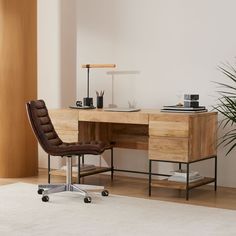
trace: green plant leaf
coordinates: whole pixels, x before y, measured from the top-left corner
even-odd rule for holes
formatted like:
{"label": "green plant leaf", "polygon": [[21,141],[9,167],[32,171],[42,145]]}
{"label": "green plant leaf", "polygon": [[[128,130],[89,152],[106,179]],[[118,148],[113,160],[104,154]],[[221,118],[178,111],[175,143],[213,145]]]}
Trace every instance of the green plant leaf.
{"label": "green plant leaf", "polygon": [[225,63],[227,64],[221,64],[223,65],[217,67],[221,73],[225,76],[225,78],[229,79],[230,84],[226,82],[213,82],[220,87],[217,92],[220,96],[217,101],[217,105],[213,106],[213,109],[217,111],[221,114],[223,115],[223,119],[219,122],[219,127],[222,127],[222,129],[228,129],[228,127],[232,127],[232,129],[228,131],[223,135],[219,138],[219,142],[217,146],[229,147],[228,152],[227,150],[226,156],[234,149],[236,148],[236,127],[235,129],[236,123],[236,68],[229,63]]}

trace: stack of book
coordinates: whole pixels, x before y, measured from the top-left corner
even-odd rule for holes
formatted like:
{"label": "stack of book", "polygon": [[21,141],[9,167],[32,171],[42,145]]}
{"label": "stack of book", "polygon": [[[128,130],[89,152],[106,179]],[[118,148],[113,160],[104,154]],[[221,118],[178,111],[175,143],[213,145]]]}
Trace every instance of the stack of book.
{"label": "stack of book", "polygon": [[[81,164],[80,166],[80,170],[81,172],[86,171],[88,171],[96,169],[96,166],[95,165],[87,164]],[[72,166],[72,172],[78,172],[78,165],[74,165],[76,166]],[[62,166],[61,169],[62,170],[66,170],[67,167],[66,166]]]}
{"label": "stack of book", "polygon": [[193,107],[187,107],[175,105],[171,106],[162,106],[164,107],[160,110],[163,112],[180,112],[184,113],[193,112],[207,112],[207,110],[205,106]]}
{"label": "stack of book", "polygon": [[[182,182],[186,182],[187,180],[187,174],[186,170],[178,170],[173,172],[173,175],[168,178],[169,181]],[[190,171],[189,174],[189,182],[194,182],[202,179],[205,178],[198,173],[200,172],[195,171]]]}

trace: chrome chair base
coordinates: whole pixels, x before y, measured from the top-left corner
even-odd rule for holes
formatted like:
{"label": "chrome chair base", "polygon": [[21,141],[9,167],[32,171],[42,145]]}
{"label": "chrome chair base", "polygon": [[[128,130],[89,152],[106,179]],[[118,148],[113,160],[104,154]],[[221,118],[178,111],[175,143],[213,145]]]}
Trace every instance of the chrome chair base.
{"label": "chrome chair base", "polygon": [[38,193],[43,195],[42,197],[42,201],[46,202],[50,200],[49,199],[48,195],[55,193],[66,192],[66,191],[73,192],[78,192],[80,195],[84,196],[84,202],[88,203],[92,200],[87,191],[88,190],[96,190],[101,191],[102,196],[108,196],[109,193],[106,189],[105,191],[103,186],[100,186],[87,185],[79,184],[46,184],[44,185],[38,185]]}
{"label": "chrome chair base", "polygon": [[72,184],[72,158],[73,157],[69,156],[66,161],[67,166],[66,177],[66,184],[42,184],[38,185],[38,194],[42,194],[42,201],[46,202],[50,200],[49,199],[48,195],[50,194],[63,192],[67,191],[72,192],[78,192],[79,194],[84,196],[84,202],[89,204],[92,200],[87,191],[88,190],[95,190],[99,191],[100,190],[104,190],[101,192],[102,196],[107,196],[110,194],[109,193],[106,189],[105,191],[103,186],[88,185],[82,184]]}

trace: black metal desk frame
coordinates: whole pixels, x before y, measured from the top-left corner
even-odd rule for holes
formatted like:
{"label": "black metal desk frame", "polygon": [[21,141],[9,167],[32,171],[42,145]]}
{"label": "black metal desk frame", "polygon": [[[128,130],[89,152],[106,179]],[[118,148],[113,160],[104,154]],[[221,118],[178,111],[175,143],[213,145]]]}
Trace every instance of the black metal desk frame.
{"label": "black metal desk frame", "polygon": [[[211,183],[214,183],[214,189],[216,192],[217,188],[217,155],[215,155],[210,157],[209,157],[198,160],[187,162],[170,161],[162,160],[149,160],[149,196],[151,196],[151,188],[152,174],[153,176],[152,169],[152,162],[161,162],[174,163],[178,163],[179,165],[179,169],[181,169],[182,164],[185,164],[187,168],[186,188],[186,200],[190,199],[189,198],[189,191],[194,188]],[[191,187],[190,185],[189,178],[190,164],[206,160],[210,160],[209,159],[215,159],[214,178],[208,181],[203,183],[199,182],[199,184],[196,183],[195,185]],[[163,174],[158,174],[161,175]],[[165,176],[167,175],[162,175]]]}

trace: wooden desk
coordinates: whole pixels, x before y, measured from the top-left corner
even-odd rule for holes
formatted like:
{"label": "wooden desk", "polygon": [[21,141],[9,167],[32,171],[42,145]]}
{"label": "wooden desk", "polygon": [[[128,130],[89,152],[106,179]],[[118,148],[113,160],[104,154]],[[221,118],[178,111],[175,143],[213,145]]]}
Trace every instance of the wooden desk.
{"label": "wooden desk", "polygon": [[[151,187],[165,187],[186,190],[186,198],[188,201],[189,195],[189,190],[202,185],[214,182],[216,191],[217,171],[216,140],[217,138],[217,112],[191,113],[165,113],[154,110],[142,110],[138,112],[111,112],[100,110],[79,110],[79,139],[84,141],[94,139],[115,142],[115,147],[135,149],[141,149],[148,150],[149,166],[149,195],[151,195]],[[182,183],[165,180],[163,181],[152,181],[152,175],[169,176],[164,174],[152,173],[152,167],[151,165],[153,161],[179,163],[180,170],[182,164],[187,164],[187,178],[186,183]],[[215,174],[213,178],[206,177],[203,179],[190,184],[189,180],[189,165],[192,163],[205,160],[215,158]],[[141,172],[130,171],[130,172],[141,173]],[[119,169],[113,169],[120,171]]]}
{"label": "wooden desk", "polygon": [[154,110],[142,110],[138,112],[112,112],[100,110],[79,110],[79,139],[84,141],[93,139],[97,139],[107,141],[112,141],[116,142],[115,146],[122,148],[141,149],[148,150],[149,159],[176,161],[183,161],[185,162],[197,160],[215,155],[216,155],[216,140],[217,118],[217,112],[193,113],[165,113]]}
{"label": "wooden desk", "polygon": [[[164,184],[151,182],[151,175],[155,174],[151,170],[151,161],[161,161],[179,163],[187,164],[189,170],[189,164],[199,161],[211,158],[215,158],[215,171],[216,169],[216,148],[217,126],[217,112],[191,113],[164,113],[157,110],[142,110],[138,112],[115,112],[105,111],[101,109],[95,109],[93,110],[76,110],[76,116],[79,122],[79,140],[83,141],[92,140],[99,140],[116,142],[114,147],[134,149],[148,150],[149,166],[149,194],[151,194],[151,186],[179,188],[187,190],[187,194],[186,198],[188,198],[188,190],[194,187],[211,182],[215,182],[215,190],[216,188],[216,170],[214,178],[207,178],[193,186],[188,183],[169,183]],[[156,174],[160,175],[169,176],[163,174]]]}

